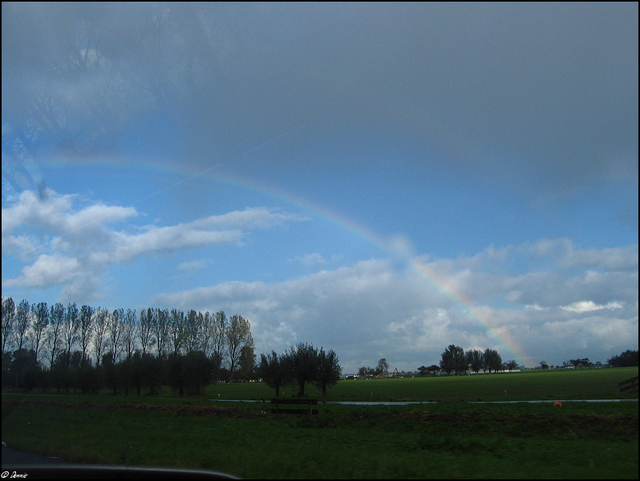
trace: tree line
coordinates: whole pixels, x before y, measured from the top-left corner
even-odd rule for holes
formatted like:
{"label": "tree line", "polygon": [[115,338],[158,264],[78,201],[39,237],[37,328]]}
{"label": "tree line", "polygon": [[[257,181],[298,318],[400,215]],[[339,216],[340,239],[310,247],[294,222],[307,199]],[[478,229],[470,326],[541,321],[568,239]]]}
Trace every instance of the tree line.
{"label": "tree line", "polygon": [[432,365],[428,367],[422,366],[418,369],[422,376],[442,372],[448,375],[460,375],[465,374],[469,371],[477,373],[481,370],[486,373],[497,372],[501,370],[507,370],[511,371],[518,368],[516,361],[512,360],[503,363],[501,355],[497,351],[490,349],[481,350],[477,349],[472,349],[465,352],[463,348],[452,344],[448,346],[441,355],[440,365]]}
{"label": "tree line", "polygon": [[618,355],[614,356],[607,361],[610,366],[615,367],[625,367],[638,366],[638,350],[627,350]]}
{"label": "tree line", "polygon": [[2,298],[2,386],[34,388],[80,389],[84,392],[96,392],[106,385],[116,392],[134,389],[139,393],[143,385],[154,393],[162,384],[169,384],[179,394],[199,392],[203,386],[216,379],[235,380],[255,375],[254,344],[248,320],[239,315],[228,316],[222,311],[214,313],[191,310],[148,308],[140,310],[95,308],[85,305],[55,303],[49,307],[45,302],[30,304],[26,299],[17,304],[10,298]]}
{"label": "tree line", "polygon": [[385,376],[389,375],[389,365],[386,358],[381,358],[378,362],[377,367],[373,368],[365,366],[359,368],[358,372],[358,376],[365,378]]}
{"label": "tree line", "polygon": [[341,376],[341,369],[338,357],[332,349],[325,353],[323,348],[318,349],[307,343],[299,343],[283,353],[279,355],[274,351],[266,354],[261,354],[261,360],[258,370],[258,374],[267,384],[276,391],[276,397],[280,397],[280,388],[287,385],[293,385],[298,387],[298,396],[305,396],[305,386],[309,383],[315,384],[322,392],[323,397],[327,392],[327,388],[337,383]]}

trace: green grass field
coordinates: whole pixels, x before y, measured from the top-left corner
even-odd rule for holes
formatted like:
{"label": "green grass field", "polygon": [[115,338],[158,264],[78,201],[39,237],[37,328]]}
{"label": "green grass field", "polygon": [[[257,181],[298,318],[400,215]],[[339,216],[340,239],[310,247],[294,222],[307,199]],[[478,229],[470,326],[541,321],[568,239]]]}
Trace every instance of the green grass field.
{"label": "green grass field", "polygon": [[[618,383],[638,374],[638,368],[622,368],[618,369],[602,369],[531,371],[522,373],[461,376],[463,377],[450,376],[419,378],[359,380],[341,381],[328,392],[326,401],[475,401],[479,399],[486,401],[568,399],[614,399],[622,397],[619,391]],[[274,391],[262,383],[245,383],[236,385],[220,384],[210,386],[207,390],[207,397],[225,399],[267,399],[274,396]],[[312,386],[307,390],[310,397],[321,397],[321,392]],[[297,389],[293,387],[284,387],[284,396],[290,396],[296,393]]]}
{"label": "green grass field", "polygon": [[70,396],[3,394],[2,439],[11,447],[82,463],[164,466],[211,469],[249,478],[461,478],[638,478],[638,406],[636,402],[603,403],[523,404],[471,404],[478,399],[497,400],[512,399],[618,399],[617,382],[637,375],[638,368],[530,373],[506,375],[352,381],[342,381],[330,391],[329,400],[442,400],[435,404],[396,406],[346,406],[320,403],[318,416],[270,415],[270,403],[213,402],[209,399],[269,399],[274,392],[260,383],[209,386],[205,397],[176,400],[168,391],[166,396]]}

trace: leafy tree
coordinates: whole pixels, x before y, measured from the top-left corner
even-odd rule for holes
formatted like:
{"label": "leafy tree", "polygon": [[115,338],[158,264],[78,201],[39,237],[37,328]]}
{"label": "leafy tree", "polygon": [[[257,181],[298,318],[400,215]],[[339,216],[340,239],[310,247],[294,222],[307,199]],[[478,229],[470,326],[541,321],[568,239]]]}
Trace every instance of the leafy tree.
{"label": "leafy tree", "polygon": [[211,363],[203,351],[192,351],[184,355],[181,360],[182,370],[182,376],[184,380],[184,387],[187,395],[200,395],[203,391],[204,387],[210,383],[211,379]]}
{"label": "leafy tree", "polygon": [[627,350],[619,355],[614,356],[608,359],[607,363],[612,367],[625,367],[638,366],[638,350],[633,351],[631,350]]}
{"label": "leafy tree", "polygon": [[183,397],[185,381],[183,374],[183,361],[182,356],[174,352],[168,356],[168,382],[174,392]]}
{"label": "leafy tree", "polygon": [[549,366],[547,362],[543,360],[543,361],[540,362],[541,368],[544,370],[549,369]]}
{"label": "leafy tree", "polygon": [[104,370],[100,367],[96,367],[92,366],[91,359],[85,354],[85,359],[81,361],[81,365],[78,372],[78,386],[81,390],[82,393],[87,394],[89,393],[98,394],[103,385],[104,377]]}
{"label": "leafy tree", "polygon": [[[327,387],[335,385],[340,379],[342,370],[339,361],[338,357],[333,350],[329,350],[326,354],[322,348],[317,355],[317,373],[315,382],[318,388],[322,390],[322,395],[326,396]],[[386,360],[382,359],[378,366],[381,367],[382,360],[386,365]],[[386,367],[388,369],[388,363]]]}
{"label": "leafy tree", "polygon": [[439,366],[434,364],[428,367],[427,370],[434,375],[440,371],[441,369]]}
{"label": "leafy tree", "polygon": [[453,371],[455,375],[459,375],[465,373],[468,367],[465,354],[463,348],[455,345],[450,345],[441,355],[440,367],[449,375]]}
{"label": "leafy tree", "polygon": [[492,370],[497,373],[502,367],[502,359],[499,353],[495,350],[489,349],[485,349],[483,355],[483,359],[485,371],[491,372]]}
{"label": "leafy tree", "polygon": [[484,365],[483,356],[483,352],[477,349],[473,349],[466,352],[466,360],[471,370],[477,374],[481,368],[482,370]]}
{"label": "leafy tree", "polygon": [[238,370],[238,374],[239,378],[248,380],[253,376],[255,372],[256,356],[254,352],[254,345],[246,345],[242,347],[240,356],[239,361]]}
{"label": "leafy tree", "polygon": [[149,387],[149,394],[156,394],[162,382],[162,372],[163,366],[160,358],[148,353],[142,356],[142,384]]}
{"label": "leafy tree", "polygon": [[[141,394],[141,390],[143,382],[143,373],[144,369],[143,362],[143,355],[140,350],[136,350],[128,361],[131,363],[131,369],[130,373],[132,386],[136,389],[136,393],[139,397]],[[142,316],[144,310],[140,312]]]}
{"label": "leafy tree", "polygon": [[291,379],[298,384],[299,389],[298,396],[304,396],[305,383],[316,381],[318,367],[317,360],[318,354],[317,349],[310,344],[300,343],[295,346],[293,346],[287,355],[290,359]]}
{"label": "leafy tree", "polygon": [[15,388],[21,388],[29,391],[33,389],[41,376],[41,371],[35,360],[35,353],[33,350],[22,349],[14,351],[8,370],[8,379],[12,380]]}
{"label": "leafy tree", "polygon": [[112,391],[115,396],[118,392],[119,380],[116,374],[116,364],[114,356],[113,351],[109,351],[102,356],[102,360],[101,365],[104,375],[104,377],[107,387],[112,390]]}
{"label": "leafy tree", "polygon": [[510,372],[518,367],[517,363],[515,360],[511,360],[506,363],[505,364],[505,368],[509,370],[509,372]]}
{"label": "leafy tree", "polygon": [[116,375],[119,381],[124,389],[124,395],[127,396],[129,395],[129,390],[133,383],[134,378],[133,371],[133,363],[132,359],[133,355],[132,351],[131,355],[127,355],[122,361],[117,364],[116,369]]}
{"label": "leafy tree", "polygon": [[274,350],[269,354],[261,354],[261,361],[258,370],[259,375],[269,387],[276,389],[276,397],[279,397],[280,391],[280,387],[286,385],[290,380],[291,374],[289,364],[289,359],[286,354],[279,356]]}
{"label": "leafy tree", "polygon": [[375,371],[375,375],[383,375],[386,371],[388,374],[389,365],[386,359],[387,358],[383,358],[378,361],[378,363],[377,367]]}
{"label": "leafy tree", "polygon": [[587,358],[583,358],[579,359],[574,359],[570,360],[570,363],[576,368],[583,368],[588,367],[591,363],[589,359]]}
{"label": "leafy tree", "polygon": [[211,362],[206,356],[203,351],[192,351],[184,355],[172,353],[169,357],[169,382],[174,392],[180,395],[198,395],[202,393],[202,389],[211,381]]}

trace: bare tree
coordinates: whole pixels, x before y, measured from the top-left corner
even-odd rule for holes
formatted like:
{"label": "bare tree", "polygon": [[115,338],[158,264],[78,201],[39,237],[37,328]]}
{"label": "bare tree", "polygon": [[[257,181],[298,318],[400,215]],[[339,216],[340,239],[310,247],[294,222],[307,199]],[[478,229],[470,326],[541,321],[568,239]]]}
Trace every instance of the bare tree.
{"label": "bare tree", "polygon": [[126,359],[131,359],[132,356],[135,349],[136,332],[138,327],[136,310],[128,309],[123,319],[122,324],[123,330],[122,337],[122,341],[126,354]]}
{"label": "bare tree", "polygon": [[50,323],[47,335],[46,344],[49,352],[50,360],[49,364],[51,369],[53,368],[55,359],[59,351],[62,337],[62,332],[65,315],[65,309],[64,305],[60,303],[57,303],[50,307]]}
{"label": "bare tree", "polygon": [[94,333],[94,350],[96,357],[96,366],[100,365],[100,362],[105,349],[106,335],[108,329],[109,315],[109,310],[98,308],[94,315],[94,324],[95,328]]}
{"label": "bare tree", "polygon": [[30,305],[27,300],[22,300],[18,305],[16,312],[16,316],[15,333],[17,350],[20,351],[23,347],[31,321]]}
{"label": "bare tree", "polygon": [[159,357],[163,357],[169,340],[170,318],[168,310],[152,309],[153,318],[152,319],[154,330],[157,353]]}
{"label": "bare tree", "polygon": [[183,311],[176,309],[172,309],[170,313],[169,326],[169,336],[173,349],[174,355],[178,355],[183,347],[185,339],[185,319]]}
{"label": "bare tree", "polygon": [[49,323],[49,312],[47,304],[43,302],[31,306],[32,313],[34,314],[34,321],[32,325],[32,331],[31,342],[35,357],[34,361],[37,365],[39,352],[45,337],[46,330]]}
{"label": "bare tree", "polygon": [[109,342],[109,347],[113,364],[117,363],[121,348],[122,328],[123,309],[119,308],[114,310],[109,317],[108,324],[108,332],[107,334]]}
{"label": "bare tree", "polygon": [[71,359],[71,355],[73,348],[79,337],[79,312],[76,303],[69,303],[67,306],[63,324],[62,335],[63,343],[65,350],[65,367],[69,366]]}
{"label": "bare tree", "polygon": [[206,357],[209,358],[211,354],[212,340],[212,332],[215,316],[213,316],[207,311],[205,311],[201,318],[199,325],[199,335],[201,342],[201,348],[205,354]]}
{"label": "bare tree", "polygon": [[146,309],[142,309],[140,313],[139,322],[139,326],[137,330],[138,337],[143,355],[147,354],[147,352],[151,347],[154,342],[153,332],[154,330],[153,313],[151,308]]}
{"label": "bare tree", "polygon": [[246,345],[253,347],[254,344],[250,329],[250,322],[239,315],[233,315],[230,319],[225,332],[227,347],[230,377],[232,380],[234,376],[237,365],[238,366],[242,349]]}
{"label": "bare tree", "polygon": [[13,298],[9,297],[2,299],[2,355],[4,356],[8,341],[13,335],[15,325],[16,313],[16,307]]}
{"label": "bare tree", "polygon": [[226,332],[228,321],[224,311],[218,311],[215,315],[211,329],[211,357],[215,364],[216,369],[221,366],[224,356],[226,344]]}
{"label": "bare tree", "polygon": [[82,355],[82,363],[86,362],[88,355],[88,349],[92,338],[93,330],[93,318],[94,310],[91,306],[83,305],[80,310],[80,340]]}
{"label": "bare tree", "polygon": [[184,329],[183,333],[184,341],[185,353],[188,353],[201,350],[201,344],[202,344],[200,336],[200,323],[202,322],[201,315],[194,310],[190,310],[185,317],[183,321]]}

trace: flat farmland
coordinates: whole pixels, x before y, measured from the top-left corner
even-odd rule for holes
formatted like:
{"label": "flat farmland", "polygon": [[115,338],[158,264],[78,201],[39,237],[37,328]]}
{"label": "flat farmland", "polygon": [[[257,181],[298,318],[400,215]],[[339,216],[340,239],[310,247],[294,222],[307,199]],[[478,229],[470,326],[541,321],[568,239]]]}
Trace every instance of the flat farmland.
{"label": "flat farmland", "polygon": [[[439,401],[443,402],[458,401],[503,401],[542,400],[565,399],[569,400],[586,399],[613,399],[631,397],[620,393],[618,383],[638,374],[638,368],[619,368],[615,369],[597,369],[533,371],[518,373],[505,373],[485,375],[419,377],[413,378],[357,380],[341,381],[329,390],[325,400],[330,401],[375,401],[379,402],[398,401]],[[274,390],[262,383],[243,383],[239,384],[218,384],[207,387],[207,396],[211,398],[247,400],[268,399],[274,395]],[[311,385],[306,391],[310,397],[321,398],[321,392]],[[297,393],[297,387],[289,386],[282,390],[287,397]]]}
{"label": "flat farmland", "polygon": [[[510,374],[501,375],[355,381],[342,381],[330,391],[330,401],[439,400],[434,404],[395,406],[349,406],[320,403],[318,416],[271,415],[269,403],[216,402],[208,399],[269,399],[274,392],[260,383],[212,385],[204,397],[177,399],[168,392],[163,396],[116,396],[104,394],[95,396],[3,393],[2,438],[10,447],[80,463],[158,466],[210,469],[249,478],[565,478],[638,478],[638,402],[538,404],[474,404],[470,400],[503,400],[505,396],[544,400],[553,399],[616,398],[617,382],[637,375],[638,368]],[[284,388],[289,396],[294,388]]]}

